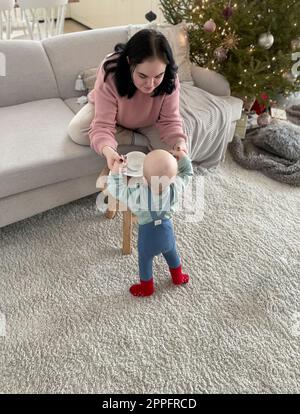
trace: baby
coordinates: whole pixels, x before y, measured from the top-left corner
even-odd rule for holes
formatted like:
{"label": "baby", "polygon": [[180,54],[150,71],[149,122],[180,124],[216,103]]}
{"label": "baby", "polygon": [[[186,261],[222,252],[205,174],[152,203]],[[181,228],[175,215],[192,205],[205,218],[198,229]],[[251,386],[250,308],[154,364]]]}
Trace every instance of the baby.
{"label": "baby", "polygon": [[133,214],[137,216],[139,225],[138,232],[138,254],[140,283],[130,286],[130,292],[135,296],[149,296],[153,294],[154,290],[152,263],[155,256],[162,254],[168,264],[173,283],[177,285],[186,284],[189,280],[189,275],[182,273],[181,262],[177,251],[174,233],[171,219],[171,215],[175,208],[179,193],[187,183],[189,179],[193,174],[192,164],[184,151],[171,151],[173,155],[164,150],[153,150],[144,157],[143,172],[143,181],[133,186],[128,185],[127,178],[122,175],[124,164],[123,160],[115,161],[112,168],[112,174],[107,177],[107,190],[117,199],[129,207]]}

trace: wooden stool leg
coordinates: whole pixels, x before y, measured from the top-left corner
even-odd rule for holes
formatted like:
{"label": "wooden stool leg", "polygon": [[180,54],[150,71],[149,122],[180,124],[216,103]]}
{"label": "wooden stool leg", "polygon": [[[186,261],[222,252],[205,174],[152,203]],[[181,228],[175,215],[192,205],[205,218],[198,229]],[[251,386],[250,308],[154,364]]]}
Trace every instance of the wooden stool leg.
{"label": "wooden stool leg", "polygon": [[105,213],[105,217],[109,219],[113,219],[116,215],[118,207],[118,201],[115,199],[109,194],[107,194],[108,196],[108,207],[106,212]]}
{"label": "wooden stool leg", "polygon": [[132,250],[131,246],[132,230],[132,212],[128,209],[125,211],[123,211],[123,244],[122,251],[123,255],[127,255],[131,254]]}

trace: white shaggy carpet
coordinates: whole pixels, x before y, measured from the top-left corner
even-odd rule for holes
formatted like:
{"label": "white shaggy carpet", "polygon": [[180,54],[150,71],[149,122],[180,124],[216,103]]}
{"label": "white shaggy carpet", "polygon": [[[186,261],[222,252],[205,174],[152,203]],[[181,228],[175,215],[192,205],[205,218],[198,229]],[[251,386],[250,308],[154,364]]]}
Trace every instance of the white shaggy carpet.
{"label": "white shaggy carpet", "polygon": [[271,180],[257,172],[244,170],[232,161],[228,153],[226,162],[213,174],[206,175],[204,180],[205,200],[203,221],[189,223],[183,220],[183,213],[177,213],[174,218],[178,247],[182,255],[184,268],[190,274],[191,284],[179,288],[171,284],[166,266],[162,259],[157,259],[154,266],[156,291],[151,298],[133,298],[127,290],[136,279],[138,267],[136,248],[131,256],[123,257],[120,250],[121,218],[109,222],[95,211],[95,195],[0,229],[0,322],[0,393],[300,393],[300,304],[299,300],[300,250],[299,244],[300,222],[300,190]]}

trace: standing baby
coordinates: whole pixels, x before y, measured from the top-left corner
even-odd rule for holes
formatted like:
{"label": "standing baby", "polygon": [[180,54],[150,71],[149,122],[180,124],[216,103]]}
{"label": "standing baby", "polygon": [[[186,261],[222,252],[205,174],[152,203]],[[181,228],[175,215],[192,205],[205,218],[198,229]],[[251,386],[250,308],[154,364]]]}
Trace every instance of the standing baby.
{"label": "standing baby", "polygon": [[159,149],[150,152],[144,157],[143,172],[143,182],[133,186],[128,185],[127,178],[122,173],[125,162],[121,159],[115,159],[112,166],[112,174],[107,177],[107,190],[118,200],[127,206],[138,219],[139,226],[138,233],[138,254],[140,283],[130,286],[130,293],[135,296],[150,296],[154,293],[153,270],[153,258],[159,254],[163,255],[169,267],[173,283],[177,285],[186,284],[189,280],[189,276],[183,273],[180,259],[177,250],[171,216],[175,210],[179,195],[193,174],[192,164],[185,151],[175,150],[168,151]]}

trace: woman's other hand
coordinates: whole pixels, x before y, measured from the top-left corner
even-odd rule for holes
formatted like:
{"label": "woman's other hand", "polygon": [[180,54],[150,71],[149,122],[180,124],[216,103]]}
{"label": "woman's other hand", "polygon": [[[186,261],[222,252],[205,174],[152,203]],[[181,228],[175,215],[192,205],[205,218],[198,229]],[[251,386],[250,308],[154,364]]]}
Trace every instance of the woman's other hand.
{"label": "woman's other hand", "polygon": [[174,145],[173,150],[178,151],[184,151],[188,156],[188,150],[187,145],[185,140],[182,139],[180,140]]}
{"label": "woman's other hand", "polygon": [[187,156],[187,155],[186,151],[180,150],[171,150],[170,153],[178,160],[182,159],[182,158]]}

